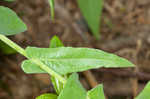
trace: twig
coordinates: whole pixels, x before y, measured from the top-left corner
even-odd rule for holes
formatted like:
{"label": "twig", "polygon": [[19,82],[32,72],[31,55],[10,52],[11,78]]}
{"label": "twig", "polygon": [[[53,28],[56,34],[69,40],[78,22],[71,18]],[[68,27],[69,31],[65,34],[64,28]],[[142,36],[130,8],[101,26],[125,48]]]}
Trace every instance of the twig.
{"label": "twig", "polygon": [[93,88],[98,85],[98,83],[95,78],[91,71],[84,71],[83,73],[88,82],[92,88]]}

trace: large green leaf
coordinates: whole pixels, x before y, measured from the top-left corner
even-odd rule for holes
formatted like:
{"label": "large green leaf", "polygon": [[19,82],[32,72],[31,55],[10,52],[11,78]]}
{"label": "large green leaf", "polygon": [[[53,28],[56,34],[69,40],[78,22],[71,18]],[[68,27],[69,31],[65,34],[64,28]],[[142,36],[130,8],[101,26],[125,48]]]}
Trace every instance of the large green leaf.
{"label": "large green leaf", "polygon": [[86,91],[82,86],[79,80],[78,79],[78,75],[74,73],[75,74],[73,74],[68,78],[67,82],[64,87],[64,89],[63,89],[58,97],[58,99],[86,99]]}
{"label": "large green leaf", "polygon": [[102,12],[103,4],[103,0],[77,0],[78,2],[78,4],[84,17],[85,17],[85,19],[87,22],[91,30],[96,38],[99,39],[100,35],[99,36],[100,21]]}
{"label": "large green leaf", "polygon": [[103,85],[98,85],[97,87],[89,91],[88,91],[87,95],[88,99],[105,99],[103,88]]}
{"label": "large green leaf", "polygon": [[23,21],[20,20],[18,16],[17,16],[15,12],[14,12],[10,9],[6,7],[0,6],[0,34],[7,35],[13,35],[18,33],[23,32],[26,30],[27,30],[27,28],[25,24],[24,25]]}
{"label": "large green leaf", "polygon": [[144,89],[135,99],[150,99],[150,82],[149,82]]}
{"label": "large green leaf", "polygon": [[36,99],[57,99],[57,95],[48,93],[47,94],[43,94],[43,95],[37,97]]}
{"label": "large green leaf", "polygon": [[[103,51],[97,49],[85,48],[76,48],[68,47],[50,48],[43,48],[29,47],[25,50],[29,59],[37,59],[39,60],[52,69],[56,72],[63,75],[66,74],[74,72],[86,71],[85,70],[98,68],[103,67],[107,68],[112,67],[110,68],[115,68],[120,67],[118,68],[128,67],[132,67],[134,66],[132,63],[125,59],[120,57],[113,54],[107,53]],[[22,66],[23,70],[27,73],[44,73],[44,71],[40,69],[37,65],[33,63],[29,60],[27,60],[23,62]]]}

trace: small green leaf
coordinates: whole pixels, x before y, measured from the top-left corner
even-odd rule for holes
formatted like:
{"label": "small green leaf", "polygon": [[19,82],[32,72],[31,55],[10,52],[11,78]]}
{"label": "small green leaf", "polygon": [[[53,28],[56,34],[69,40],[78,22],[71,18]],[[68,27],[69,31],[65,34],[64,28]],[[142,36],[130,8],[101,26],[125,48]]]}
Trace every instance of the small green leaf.
{"label": "small green leaf", "polygon": [[57,99],[57,95],[48,93],[47,94],[43,94],[43,95],[37,97],[36,99]]}
{"label": "small green leaf", "polygon": [[58,99],[86,99],[86,91],[82,86],[78,78],[78,75],[74,73],[75,74],[73,74],[68,78],[67,82],[64,87],[64,89],[63,89],[58,97]]}
{"label": "small green leaf", "polygon": [[99,31],[100,25],[100,21],[102,12],[103,4],[103,0],[77,0],[78,2],[78,4],[84,17],[85,17],[85,19],[87,22],[92,32],[97,39],[101,38],[100,37]]}
{"label": "small green leaf", "polygon": [[27,28],[25,24],[24,25],[23,21],[20,20],[18,16],[17,16],[15,12],[14,12],[10,9],[6,7],[0,6],[0,34],[7,35],[13,35],[18,33],[23,32],[26,30],[27,30]]}
{"label": "small green leaf", "polygon": [[87,95],[88,99],[105,99],[105,97],[103,89],[103,85],[98,85],[97,87],[89,91],[88,91]]}
{"label": "small green leaf", "polygon": [[51,14],[51,19],[54,20],[55,15],[54,4],[54,0],[48,0],[50,6]]}
{"label": "small green leaf", "polygon": [[[130,62],[127,60],[116,55],[105,52],[97,49],[85,48],[76,48],[68,47],[50,48],[43,48],[29,47],[25,50],[29,59],[37,59],[44,63],[46,65],[51,69],[52,69],[56,72],[62,75],[74,72],[79,72],[84,71],[89,69],[102,68],[100,67],[111,68],[118,68],[133,67],[134,65]],[[44,73],[44,71],[40,69],[37,65],[31,62],[29,61],[31,60],[27,60],[23,62],[22,66],[23,70],[27,73]]]}
{"label": "small green leaf", "polygon": [[50,48],[52,48],[63,47],[64,46],[60,39],[56,36],[55,36],[51,39],[50,44]]}
{"label": "small green leaf", "polygon": [[150,97],[150,82],[149,82],[144,89],[135,99],[149,99]]}
{"label": "small green leaf", "polygon": [[7,55],[14,54],[16,53],[16,51],[3,42],[1,40],[0,42],[0,52]]}

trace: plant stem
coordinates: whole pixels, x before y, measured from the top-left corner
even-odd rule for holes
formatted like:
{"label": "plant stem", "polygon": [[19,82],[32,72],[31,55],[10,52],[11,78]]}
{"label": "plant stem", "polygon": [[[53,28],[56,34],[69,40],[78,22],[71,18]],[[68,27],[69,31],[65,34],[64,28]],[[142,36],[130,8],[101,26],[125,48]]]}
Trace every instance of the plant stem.
{"label": "plant stem", "polygon": [[41,69],[45,70],[46,72],[54,77],[55,77],[61,82],[64,84],[65,84],[66,80],[65,78],[64,78],[60,75],[51,69],[47,67],[49,66],[47,66],[40,61],[41,60],[36,59],[32,59],[28,58],[26,53],[25,50],[15,43],[9,39],[5,36],[0,34],[0,40],[1,40],[7,44],[21,54],[30,60],[34,63],[38,65]]}
{"label": "plant stem", "polygon": [[51,18],[53,22],[54,20],[55,14],[54,10],[55,12],[54,7],[54,0],[48,0],[50,6],[51,14]]}
{"label": "plant stem", "polygon": [[5,36],[0,34],[0,39],[4,42],[11,47],[24,56],[27,57],[26,52],[25,54],[25,50],[15,43],[9,39]]}
{"label": "plant stem", "polygon": [[51,75],[56,78],[61,82],[64,84],[66,83],[66,79],[61,76],[57,73],[49,68],[47,67],[49,66],[47,66],[39,60],[37,59],[30,59],[30,60],[39,66],[40,66],[40,68],[46,71]]}

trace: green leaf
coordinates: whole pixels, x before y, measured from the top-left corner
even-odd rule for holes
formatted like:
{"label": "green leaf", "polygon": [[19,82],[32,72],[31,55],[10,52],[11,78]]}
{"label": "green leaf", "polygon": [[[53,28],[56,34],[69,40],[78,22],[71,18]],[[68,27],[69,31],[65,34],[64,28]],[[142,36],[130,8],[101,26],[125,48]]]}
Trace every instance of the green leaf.
{"label": "green leaf", "polygon": [[51,17],[53,21],[55,16],[54,4],[54,0],[48,0],[50,6],[51,12]]}
{"label": "green leaf", "polygon": [[[43,48],[29,47],[25,50],[29,59],[37,59],[44,63],[46,65],[51,69],[52,69],[56,72],[63,75],[66,74],[74,72],[79,72],[84,71],[89,69],[93,69],[102,67],[109,68],[118,68],[132,67],[134,66],[132,63],[125,59],[120,57],[113,54],[108,53],[97,49],[85,48],[76,48],[68,47],[50,48]],[[30,61],[31,60],[27,60],[23,62],[22,67],[25,73],[43,73],[45,72],[38,67],[40,66],[38,66]]]}
{"label": "green leaf", "polygon": [[105,99],[105,97],[103,89],[103,85],[98,85],[97,87],[89,91],[88,91],[87,95],[88,99]]}
{"label": "green leaf", "polygon": [[103,4],[103,0],[77,0],[78,2],[78,4],[84,17],[85,17],[85,19],[87,22],[92,32],[97,39],[101,38],[100,37],[99,31],[100,25],[100,21],[102,12]]}
{"label": "green leaf", "polygon": [[23,21],[20,20],[18,16],[17,16],[15,12],[14,12],[10,9],[6,7],[0,6],[0,34],[7,35],[13,35],[18,33],[23,32],[26,30],[27,30],[27,28],[25,24],[24,25]]}
{"label": "green leaf", "polygon": [[56,36],[55,36],[51,39],[50,44],[50,48],[63,47],[64,46],[60,39]]}
{"label": "green leaf", "polygon": [[150,82],[149,82],[144,89],[135,99],[149,99],[150,97]]}
{"label": "green leaf", "polygon": [[[62,90],[64,86],[57,78],[53,77],[51,77],[51,80],[57,94],[61,94],[60,93]],[[53,36],[50,42],[50,48],[53,48],[60,47],[64,46],[60,39],[56,36]]]}
{"label": "green leaf", "polygon": [[58,99],[86,99],[86,91],[82,86],[79,80],[78,79],[78,75],[75,73],[71,75],[68,79],[64,87],[64,89],[63,89],[58,97]]}
{"label": "green leaf", "polygon": [[47,94],[43,94],[43,95],[37,97],[36,99],[57,99],[57,95],[48,93]]}
{"label": "green leaf", "polygon": [[17,52],[12,48],[8,46],[8,45],[1,41],[0,42],[0,52],[7,55],[14,54]]}
{"label": "green leaf", "polygon": [[44,71],[35,64],[33,63],[29,60],[25,60],[23,61],[21,66],[23,71],[26,73],[47,73]]}

